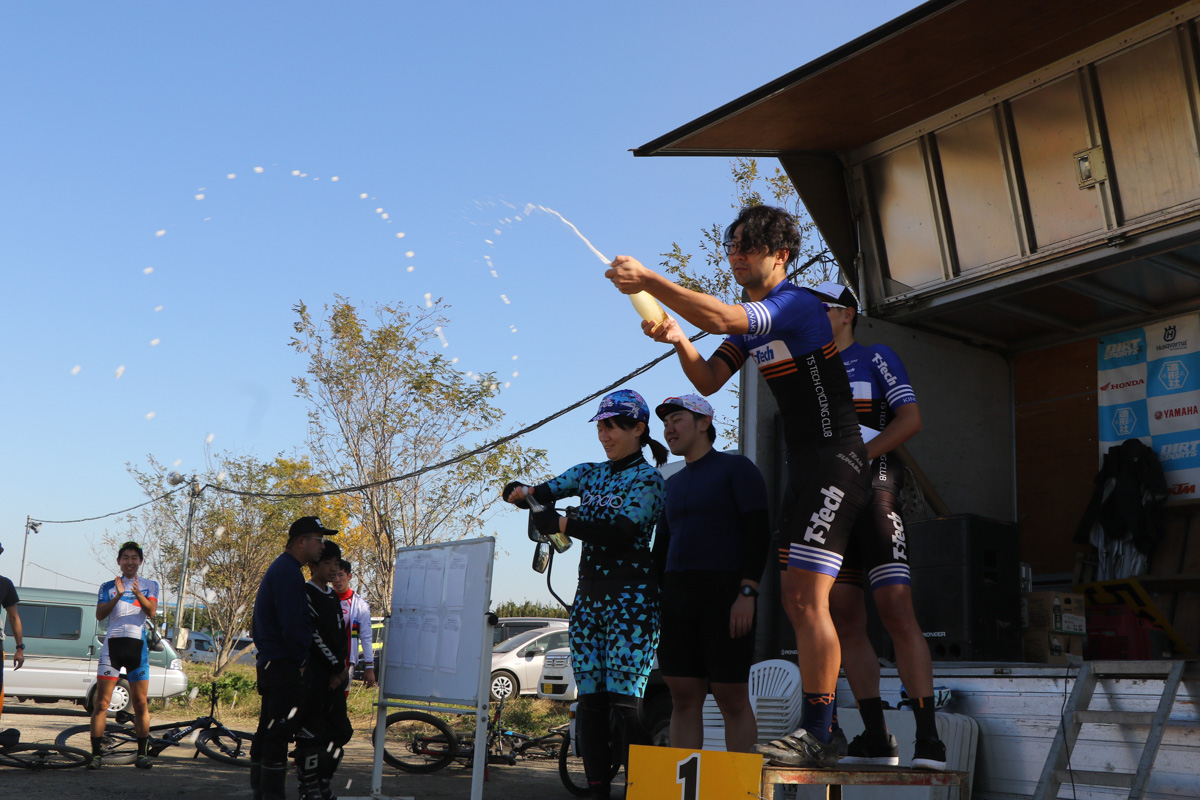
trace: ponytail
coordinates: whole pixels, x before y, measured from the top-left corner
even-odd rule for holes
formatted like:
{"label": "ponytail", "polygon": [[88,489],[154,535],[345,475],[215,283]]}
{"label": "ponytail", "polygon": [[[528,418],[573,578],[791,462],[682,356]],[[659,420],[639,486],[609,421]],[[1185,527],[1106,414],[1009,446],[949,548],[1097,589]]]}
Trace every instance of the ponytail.
{"label": "ponytail", "polygon": [[669,455],[668,449],[661,443],[650,436],[648,425],[643,432],[639,440],[639,446],[644,447],[649,446],[655,463],[655,467],[661,467],[667,462]]}

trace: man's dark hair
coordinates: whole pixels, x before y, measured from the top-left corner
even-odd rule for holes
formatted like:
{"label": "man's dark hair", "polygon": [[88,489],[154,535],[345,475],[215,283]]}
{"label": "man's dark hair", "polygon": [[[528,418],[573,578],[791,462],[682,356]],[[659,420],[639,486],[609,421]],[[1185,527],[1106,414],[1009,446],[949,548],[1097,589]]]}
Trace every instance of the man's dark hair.
{"label": "man's dark hair", "polygon": [[342,559],[339,562],[339,569],[345,572],[349,575],[353,574],[352,568],[352,564],[348,560]]}
{"label": "man's dark hair", "polygon": [[724,236],[727,241],[733,238],[735,231],[739,225],[743,226],[740,236],[741,247],[756,250],[766,247],[771,254],[780,249],[787,249],[789,257],[784,267],[789,266],[798,258],[800,244],[800,234],[794,217],[782,208],[760,205],[743,208],[736,219],[726,230]]}
{"label": "man's dark hair", "polygon": [[140,560],[144,561],[144,557],[143,550],[137,542],[133,541],[127,541],[118,548],[117,559],[119,560],[125,551],[130,550],[135,551],[138,555]]}
{"label": "man's dark hair", "polygon": [[329,540],[325,540],[323,546],[321,553],[317,561],[327,561],[333,559],[337,559],[340,566],[342,553],[340,547],[336,542]]}

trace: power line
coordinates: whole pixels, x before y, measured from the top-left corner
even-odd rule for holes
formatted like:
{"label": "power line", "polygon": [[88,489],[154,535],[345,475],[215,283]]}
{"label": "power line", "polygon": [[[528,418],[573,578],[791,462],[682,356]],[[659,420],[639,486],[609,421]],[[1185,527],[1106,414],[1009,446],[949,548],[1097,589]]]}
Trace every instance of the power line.
{"label": "power line", "polygon": [[75,578],[52,570],[34,562],[30,561],[26,562],[29,566],[33,566],[56,575],[65,579],[92,586],[96,585],[94,581],[87,581]]}
{"label": "power line", "polygon": [[54,520],[32,519],[33,522],[48,524],[67,524],[98,520],[125,513],[162,500],[186,487],[180,486],[161,495],[134,506],[124,509],[93,517],[69,520]]}

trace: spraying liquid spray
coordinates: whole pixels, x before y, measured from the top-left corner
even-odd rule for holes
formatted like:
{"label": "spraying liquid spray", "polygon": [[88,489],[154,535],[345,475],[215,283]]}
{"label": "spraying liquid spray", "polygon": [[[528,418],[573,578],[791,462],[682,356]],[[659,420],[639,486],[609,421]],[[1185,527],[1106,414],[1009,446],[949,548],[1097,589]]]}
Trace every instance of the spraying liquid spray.
{"label": "spraying liquid spray", "polygon": [[[656,300],[648,292],[642,291],[629,296],[633,307],[642,318],[657,325],[666,319],[665,313]],[[606,267],[611,266],[610,260],[597,250],[592,244],[579,230],[574,224],[567,220],[558,212],[544,206],[537,206],[540,210],[558,217],[565,224],[570,227]]]}

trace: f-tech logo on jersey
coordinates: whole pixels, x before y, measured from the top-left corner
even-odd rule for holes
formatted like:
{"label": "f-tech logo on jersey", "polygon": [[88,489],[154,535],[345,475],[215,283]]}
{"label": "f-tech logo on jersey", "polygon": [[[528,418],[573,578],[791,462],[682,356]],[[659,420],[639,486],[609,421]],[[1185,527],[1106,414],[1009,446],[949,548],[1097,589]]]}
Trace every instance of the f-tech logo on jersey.
{"label": "f-tech logo on jersey", "polygon": [[880,373],[890,388],[896,384],[897,378],[891,373],[886,361],[881,354],[876,353],[871,360],[879,369]]}
{"label": "f-tech logo on jersey", "polygon": [[1162,445],[1159,452],[1160,461],[1164,462],[1190,458],[1195,457],[1200,446],[1200,441],[1188,441]]}
{"label": "f-tech logo on jersey", "polygon": [[1200,414],[1200,407],[1194,405],[1170,409],[1159,410],[1155,412],[1155,419],[1159,420],[1164,419],[1169,419]]}
{"label": "f-tech logo on jersey", "polygon": [[758,365],[773,361],[775,357],[774,349],[769,345],[765,345],[751,351],[751,354],[757,366]]}
{"label": "f-tech logo on jersey", "polygon": [[618,495],[609,493],[585,492],[582,496],[582,505],[587,506],[601,508],[620,508],[622,505],[622,498]]}
{"label": "f-tech logo on jersey", "polygon": [[834,486],[820,489],[820,492],[825,498],[823,507],[813,514],[810,519],[810,525],[807,529],[804,537],[805,541],[816,541],[822,544],[826,543],[825,534],[829,531],[831,524],[835,521],[837,512],[840,508],[845,493]]}
{"label": "f-tech logo on jersey", "polygon": [[906,546],[906,541],[903,521],[899,513],[893,511],[886,516],[892,523],[894,528],[892,536],[893,548],[893,558],[907,561]]}
{"label": "f-tech logo on jersey", "polygon": [[1105,346],[1104,360],[1108,360],[1116,358],[1122,358],[1137,355],[1141,349],[1141,345],[1139,340],[1128,340],[1130,341],[1118,342],[1109,344]]}
{"label": "f-tech logo on jersey", "polygon": [[1138,379],[1114,383],[1110,382],[1099,387],[1099,391],[1104,391],[1117,390],[1135,387],[1145,384],[1145,379],[1141,378]]}

